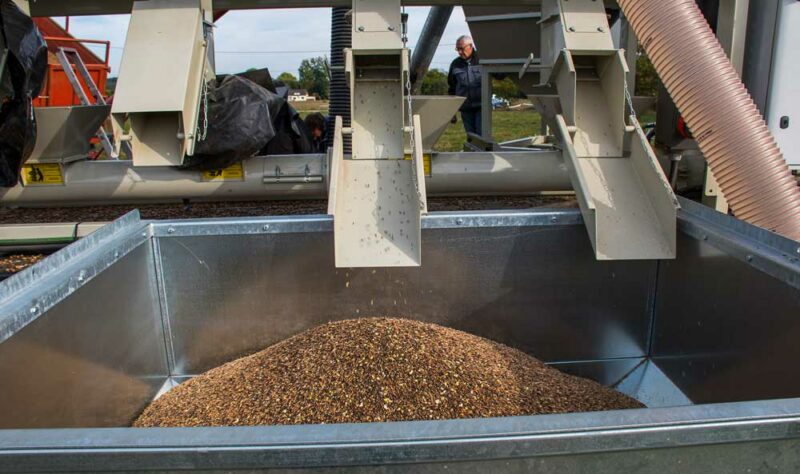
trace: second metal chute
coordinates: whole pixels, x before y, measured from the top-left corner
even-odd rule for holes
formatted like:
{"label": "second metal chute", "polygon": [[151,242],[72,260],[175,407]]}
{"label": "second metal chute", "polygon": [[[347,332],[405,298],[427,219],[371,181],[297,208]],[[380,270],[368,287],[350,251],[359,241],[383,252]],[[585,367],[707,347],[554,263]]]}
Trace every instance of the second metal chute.
{"label": "second metal chute", "polygon": [[540,110],[551,110],[554,116],[548,117],[562,145],[563,158],[569,172],[596,256],[599,260],[658,259],[675,259],[677,201],[635,116],[627,116],[625,111],[627,91],[626,77],[628,70],[622,51],[614,48],[603,4],[589,0],[549,0],[543,4],[543,41],[550,56],[543,58],[544,69],[542,82],[556,86],[560,111],[550,105]]}

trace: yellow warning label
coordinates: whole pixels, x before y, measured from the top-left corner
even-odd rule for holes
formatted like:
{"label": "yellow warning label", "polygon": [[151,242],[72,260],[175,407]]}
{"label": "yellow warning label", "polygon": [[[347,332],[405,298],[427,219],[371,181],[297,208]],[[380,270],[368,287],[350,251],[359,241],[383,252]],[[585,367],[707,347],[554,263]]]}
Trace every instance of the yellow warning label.
{"label": "yellow warning label", "polygon": [[[430,177],[431,175],[431,154],[423,154],[423,161],[424,175]],[[405,154],[407,155],[404,155],[405,160],[411,160],[412,158],[410,154]]]}
{"label": "yellow warning label", "polygon": [[244,181],[244,171],[242,163],[237,163],[226,168],[218,170],[210,170],[202,172],[202,181]]}
{"label": "yellow warning label", "polygon": [[35,186],[58,185],[64,185],[64,180],[61,165],[56,163],[44,163],[40,164],[24,164],[21,171],[22,182],[24,186]]}

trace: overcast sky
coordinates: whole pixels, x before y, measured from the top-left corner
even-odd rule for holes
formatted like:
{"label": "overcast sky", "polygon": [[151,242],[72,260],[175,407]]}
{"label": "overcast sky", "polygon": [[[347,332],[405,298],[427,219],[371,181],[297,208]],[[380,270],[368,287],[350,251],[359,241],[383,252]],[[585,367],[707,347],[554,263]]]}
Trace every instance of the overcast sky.
{"label": "overcast sky", "polygon": [[[268,67],[274,77],[287,71],[297,75],[297,69],[302,59],[315,56],[330,55],[330,8],[314,9],[292,9],[237,11],[229,12],[217,22],[215,32],[216,64],[218,73],[235,73],[251,68]],[[108,15],[110,16],[70,17],[70,31],[73,36],[84,39],[110,40],[112,44],[111,57],[112,77],[117,75],[122,55],[130,15]],[[458,36],[469,33],[462,9],[456,6],[431,67],[446,70],[455,56],[454,45]],[[425,7],[406,8],[409,15],[409,45],[413,49],[426,18],[429,8]],[[102,52],[104,47],[92,47],[94,51]],[[58,23],[64,24],[64,18],[57,18]]]}

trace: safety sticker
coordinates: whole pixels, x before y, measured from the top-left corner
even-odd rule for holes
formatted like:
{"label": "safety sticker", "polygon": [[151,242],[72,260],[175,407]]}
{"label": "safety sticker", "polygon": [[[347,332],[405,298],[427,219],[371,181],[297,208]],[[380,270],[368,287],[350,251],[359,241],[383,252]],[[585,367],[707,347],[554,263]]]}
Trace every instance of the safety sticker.
{"label": "safety sticker", "polygon": [[206,182],[215,181],[244,181],[244,171],[242,163],[237,163],[226,168],[217,170],[208,170],[202,172],[202,180]]}
{"label": "safety sticker", "polygon": [[56,163],[42,163],[40,164],[26,164],[22,166],[21,175],[23,186],[37,186],[64,185],[64,180],[61,165]]}
{"label": "safety sticker", "polygon": [[[424,175],[430,178],[431,174],[431,154],[423,154],[423,161]],[[404,156],[405,160],[411,160],[412,158],[410,154],[407,154]]]}

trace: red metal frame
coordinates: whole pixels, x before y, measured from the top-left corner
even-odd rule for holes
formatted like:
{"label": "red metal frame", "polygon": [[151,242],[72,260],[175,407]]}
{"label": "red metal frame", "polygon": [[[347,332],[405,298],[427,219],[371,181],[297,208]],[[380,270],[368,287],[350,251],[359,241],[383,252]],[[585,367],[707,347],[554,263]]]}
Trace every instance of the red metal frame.
{"label": "red metal frame", "polygon": [[81,43],[98,44],[105,45],[105,58],[103,59],[103,63],[105,66],[109,66],[111,42],[107,40],[78,39],[76,38],[68,37],[44,36],[44,40],[47,42],[53,41],[54,42],[62,42]]}
{"label": "red metal frame", "polygon": [[[86,67],[100,91],[105,91],[107,77],[111,69],[109,64],[110,60],[110,41],[102,40],[81,39],[61,36],[44,36],[50,53],[55,53],[57,48],[66,44],[80,46],[86,43],[105,45],[105,58],[100,58],[83,46],[85,53],[81,55]],[[79,100],[67,78],[60,63],[49,63],[44,87],[39,97],[34,100],[33,105],[39,107],[80,105]],[[88,87],[84,86],[85,91],[90,94]],[[87,59],[87,54],[92,57]]]}

